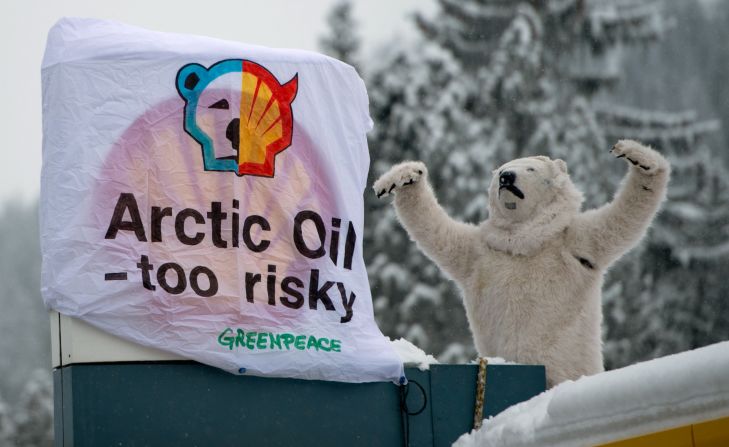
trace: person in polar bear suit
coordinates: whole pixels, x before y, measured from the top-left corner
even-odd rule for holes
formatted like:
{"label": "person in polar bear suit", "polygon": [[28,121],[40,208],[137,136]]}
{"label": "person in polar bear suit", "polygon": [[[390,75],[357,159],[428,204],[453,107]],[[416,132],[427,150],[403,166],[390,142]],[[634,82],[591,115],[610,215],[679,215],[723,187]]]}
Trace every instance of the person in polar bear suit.
{"label": "person in polar bear suit", "polygon": [[581,212],[582,194],[571,181],[564,161],[541,156],[513,160],[495,170],[489,189],[489,218],[479,225],[458,222],[449,217],[439,204],[427,180],[427,169],[423,163],[411,161],[396,165],[375,182],[374,189],[379,197],[395,194],[394,205],[401,223],[423,252],[454,280],[462,291],[469,325],[480,356],[499,356],[514,362],[545,364],[549,386],[603,371],[601,332],[601,289],[604,275],[609,266],[641,240],[665,197],[670,171],[669,163],[657,151],[631,140],[620,140],[610,151],[631,163],[629,171],[613,201],[597,209]]}

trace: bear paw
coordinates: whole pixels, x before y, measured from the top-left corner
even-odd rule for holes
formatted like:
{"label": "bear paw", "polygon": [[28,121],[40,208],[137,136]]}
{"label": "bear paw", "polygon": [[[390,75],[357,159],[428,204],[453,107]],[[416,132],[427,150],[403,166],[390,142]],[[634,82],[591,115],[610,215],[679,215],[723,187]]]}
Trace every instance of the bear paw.
{"label": "bear paw", "polygon": [[422,162],[416,162],[411,161],[401,163],[392,167],[389,171],[384,174],[374,183],[373,188],[378,198],[393,194],[400,188],[418,182],[423,176],[427,174],[427,170],[425,166]]}
{"label": "bear paw", "polygon": [[619,140],[612,148],[610,152],[614,154],[617,158],[624,158],[646,174],[653,175],[668,168],[668,163],[663,156],[654,150],[633,140]]}

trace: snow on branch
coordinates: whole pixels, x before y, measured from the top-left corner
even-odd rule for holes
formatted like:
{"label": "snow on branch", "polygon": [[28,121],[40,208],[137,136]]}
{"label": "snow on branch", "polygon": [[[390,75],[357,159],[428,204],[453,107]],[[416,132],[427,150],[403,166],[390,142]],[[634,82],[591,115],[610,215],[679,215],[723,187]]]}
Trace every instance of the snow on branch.
{"label": "snow on branch", "polygon": [[685,265],[691,260],[706,260],[724,258],[729,258],[729,241],[717,245],[707,246],[701,246],[687,247],[677,250],[676,255],[681,262]]}
{"label": "snow on branch", "polygon": [[484,60],[489,52],[488,42],[477,39],[469,38],[463,36],[458,27],[444,26],[448,21],[448,16],[444,17],[438,25],[418,14],[415,14],[415,21],[416,25],[425,37],[452,51],[456,55],[466,59],[477,60]]}
{"label": "snow on branch", "polygon": [[648,110],[610,104],[601,104],[592,107],[601,119],[609,120],[617,124],[630,125],[654,125],[670,127],[678,125],[686,125],[697,121],[697,113],[693,110],[689,110],[681,112],[667,112]]}
{"label": "snow on branch", "polygon": [[611,42],[622,41],[626,42],[657,39],[662,36],[664,29],[664,22],[660,12],[658,1],[618,0],[586,0],[589,12],[589,33],[594,40],[600,42]]}
{"label": "snow on branch", "polygon": [[653,111],[604,104],[593,106],[598,118],[603,124],[605,134],[610,137],[623,138],[635,138],[646,142],[659,140],[663,141],[672,140],[677,141],[692,142],[705,135],[720,130],[720,124],[718,120],[698,121],[696,112],[692,110],[676,113]]}
{"label": "snow on branch", "polygon": [[687,125],[680,125],[673,128],[667,127],[646,127],[644,128],[632,126],[611,125],[607,124],[603,126],[605,135],[612,138],[631,138],[646,142],[655,141],[663,141],[670,140],[675,141],[692,142],[702,137],[719,129],[719,123],[716,119]]}
{"label": "snow on branch", "polygon": [[490,4],[481,4],[473,2],[464,2],[461,0],[440,0],[439,2],[445,13],[450,14],[465,21],[480,20],[509,20],[515,15],[515,2],[511,1],[491,1]]}
{"label": "snow on branch", "polygon": [[547,3],[548,13],[556,15],[561,15],[571,10],[577,9],[582,2],[582,0],[553,0]]}

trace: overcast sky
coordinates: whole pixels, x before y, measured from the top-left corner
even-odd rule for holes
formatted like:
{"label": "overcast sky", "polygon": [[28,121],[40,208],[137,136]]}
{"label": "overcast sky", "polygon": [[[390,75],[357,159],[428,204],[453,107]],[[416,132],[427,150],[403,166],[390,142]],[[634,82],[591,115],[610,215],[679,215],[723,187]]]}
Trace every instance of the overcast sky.
{"label": "overcast sky", "polygon": [[[336,0],[212,0],[198,1],[168,0],[124,0],[111,2],[102,0],[6,0],[0,10],[0,46],[2,57],[0,76],[4,104],[0,109],[1,161],[0,166],[0,203],[12,198],[33,199],[38,196],[41,164],[41,119],[40,66],[48,29],[62,16],[75,16],[113,19],[155,30],[197,34],[267,46],[317,50],[317,38],[326,32],[325,17]],[[409,17],[415,9],[432,8],[432,0],[360,0],[354,2],[355,17],[359,21],[365,56],[375,53],[376,49],[394,38],[410,38],[414,33]]]}

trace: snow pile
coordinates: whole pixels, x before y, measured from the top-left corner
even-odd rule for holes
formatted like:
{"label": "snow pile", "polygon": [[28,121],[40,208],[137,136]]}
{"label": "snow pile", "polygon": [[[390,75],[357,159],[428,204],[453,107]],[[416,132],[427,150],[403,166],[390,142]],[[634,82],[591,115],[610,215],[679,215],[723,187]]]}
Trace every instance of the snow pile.
{"label": "snow pile", "polygon": [[485,421],[482,429],[462,436],[454,443],[456,447],[482,446],[521,447],[552,445],[569,446],[595,445],[707,420],[729,416],[729,341],[584,378],[574,382],[566,382],[526,402],[513,406],[495,417]]}
{"label": "snow pile", "polygon": [[422,371],[429,370],[430,365],[439,363],[435,357],[429,354],[426,354],[424,351],[405,339],[401,338],[396,340],[391,340],[392,346],[401,359],[405,366],[412,366],[416,367]]}
{"label": "snow pile", "polygon": [[[505,360],[504,358],[498,357],[485,357],[487,361],[488,365],[515,365],[520,363]],[[476,358],[469,363],[474,364],[478,365],[480,363],[480,359]]]}
{"label": "snow pile", "polygon": [[[440,363],[433,355],[427,354],[421,349],[406,339],[401,338],[396,340],[390,340],[391,344],[393,348],[400,358],[405,366],[416,367],[422,371],[429,370],[431,365]],[[488,364],[491,365],[516,364],[516,363],[508,361],[500,357],[487,357]],[[469,363],[474,364],[479,364],[479,359],[474,359]]]}

